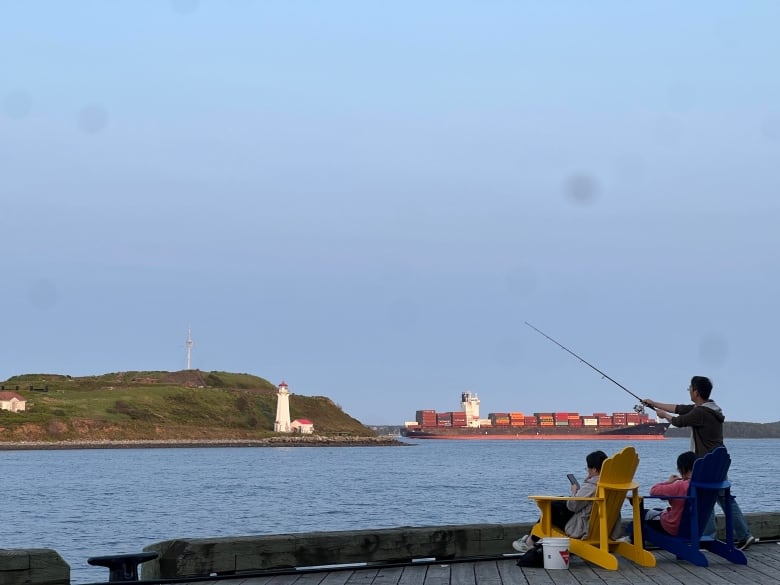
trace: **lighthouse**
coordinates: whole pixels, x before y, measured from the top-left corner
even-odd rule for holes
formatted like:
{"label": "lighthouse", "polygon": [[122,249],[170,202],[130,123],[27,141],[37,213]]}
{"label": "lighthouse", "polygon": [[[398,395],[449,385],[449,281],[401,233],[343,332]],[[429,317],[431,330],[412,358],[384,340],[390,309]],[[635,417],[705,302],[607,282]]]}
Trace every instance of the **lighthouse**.
{"label": "lighthouse", "polygon": [[289,398],[288,385],[283,381],[278,385],[277,400],[277,405],[276,418],[274,426],[274,431],[287,433],[291,432],[291,424],[289,406]]}

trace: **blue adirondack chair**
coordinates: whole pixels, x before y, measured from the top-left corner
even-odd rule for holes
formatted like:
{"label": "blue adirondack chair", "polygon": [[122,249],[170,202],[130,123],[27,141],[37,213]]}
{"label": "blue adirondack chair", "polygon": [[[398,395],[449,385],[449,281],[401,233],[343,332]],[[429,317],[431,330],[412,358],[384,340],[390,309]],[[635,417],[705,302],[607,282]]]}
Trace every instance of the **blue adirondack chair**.
{"label": "blue adirondack chair", "polygon": [[[708,566],[707,558],[700,550],[705,549],[736,564],[747,564],[747,560],[743,552],[735,547],[731,511],[730,482],[726,479],[731,460],[725,447],[720,447],[695,461],[687,495],[683,496],[685,505],[678,534],[673,536],[660,532],[642,521],[642,533],[644,540],[675,554],[678,559],[683,559],[702,567]],[[708,519],[712,515],[719,490],[725,490],[725,511],[726,541],[721,541],[702,534]],[[647,499],[653,496],[643,496]]]}

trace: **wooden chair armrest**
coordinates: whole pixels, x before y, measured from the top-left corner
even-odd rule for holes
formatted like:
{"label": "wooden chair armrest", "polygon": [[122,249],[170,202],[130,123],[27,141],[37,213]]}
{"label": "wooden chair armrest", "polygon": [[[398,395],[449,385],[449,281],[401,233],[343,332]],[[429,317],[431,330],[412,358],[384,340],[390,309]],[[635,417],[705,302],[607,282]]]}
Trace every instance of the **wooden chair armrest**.
{"label": "wooden chair armrest", "polygon": [[693,496],[676,496],[647,495],[639,497],[641,498],[649,499],[662,499],[664,500],[679,499],[683,500],[688,499],[693,499]]}
{"label": "wooden chair armrest", "polygon": [[587,497],[565,496],[551,496],[533,495],[529,495],[528,498],[538,501],[603,501],[603,498],[595,497]]}

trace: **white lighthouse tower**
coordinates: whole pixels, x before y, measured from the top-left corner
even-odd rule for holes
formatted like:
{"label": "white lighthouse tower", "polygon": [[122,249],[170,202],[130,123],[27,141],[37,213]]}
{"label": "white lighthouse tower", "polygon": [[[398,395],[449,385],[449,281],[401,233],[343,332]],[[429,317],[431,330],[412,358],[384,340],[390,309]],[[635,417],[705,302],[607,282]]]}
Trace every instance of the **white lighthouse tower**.
{"label": "white lighthouse tower", "polygon": [[276,418],[274,427],[274,431],[287,433],[291,432],[291,424],[289,406],[289,398],[288,385],[283,381],[278,385],[277,400],[277,405]]}

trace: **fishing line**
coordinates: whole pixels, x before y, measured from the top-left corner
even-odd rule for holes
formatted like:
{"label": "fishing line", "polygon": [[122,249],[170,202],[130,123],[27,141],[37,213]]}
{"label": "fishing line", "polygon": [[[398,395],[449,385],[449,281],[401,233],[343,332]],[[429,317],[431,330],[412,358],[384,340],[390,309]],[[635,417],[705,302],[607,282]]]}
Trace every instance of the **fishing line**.
{"label": "fishing line", "polygon": [[613,383],[638,400],[641,403],[634,407],[635,411],[639,412],[644,410],[643,406],[644,404],[643,399],[621,384],[604,372],[590,363],[580,356],[545,333],[526,321],[525,324],[546,338],[554,343],[567,352],[572,355],[591,368]]}

